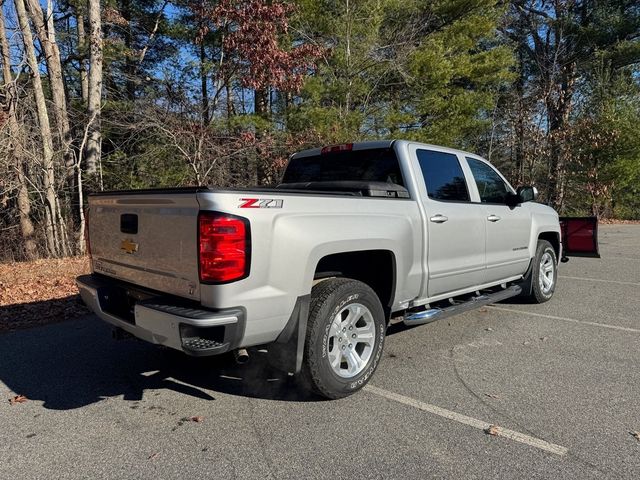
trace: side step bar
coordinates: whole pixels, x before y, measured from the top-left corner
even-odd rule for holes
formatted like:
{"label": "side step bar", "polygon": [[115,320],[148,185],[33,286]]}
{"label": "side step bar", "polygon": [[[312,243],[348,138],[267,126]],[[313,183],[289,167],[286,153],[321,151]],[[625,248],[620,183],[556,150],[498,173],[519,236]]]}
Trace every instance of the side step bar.
{"label": "side step bar", "polygon": [[413,326],[425,324],[437,320],[455,315],[516,296],[522,292],[521,286],[515,285],[503,290],[474,297],[467,301],[444,308],[434,308],[410,313],[404,316],[403,323],[408,326]]}

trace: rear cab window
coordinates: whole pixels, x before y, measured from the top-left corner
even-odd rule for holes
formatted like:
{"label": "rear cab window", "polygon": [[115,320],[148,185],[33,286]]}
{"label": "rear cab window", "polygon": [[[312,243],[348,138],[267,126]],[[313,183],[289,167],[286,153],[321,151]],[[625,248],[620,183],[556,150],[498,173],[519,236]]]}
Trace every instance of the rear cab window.
{"label": "rear cab window", "polygon": [[470,196],[464,173],[458,158],[456,154],[423,149],[418,149],[416,153],[419,165],[422,173],[429,198],[437,201],[462,202],[470,202]]}
{"label": "rear cab window", "polygon": [[289,184],[315,182],[353,181],[376,182],[385,182],[405,187],[397,156],[393,148],[379,148],[375,149],[351,150],[311,156],[295,157],[291,159],[286,169],[282,180],[282,184]]}

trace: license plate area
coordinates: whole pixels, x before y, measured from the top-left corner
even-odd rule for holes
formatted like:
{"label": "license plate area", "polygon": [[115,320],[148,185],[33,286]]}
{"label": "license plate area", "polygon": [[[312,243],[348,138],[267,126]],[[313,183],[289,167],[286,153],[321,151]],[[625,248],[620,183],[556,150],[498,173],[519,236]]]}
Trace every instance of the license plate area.
{"label": "license plate area", "polygon": [[98,297],[100,305],[102,311],[128,323],[135,325],[135,304],[152,296],[138,291],[132,290],[124,287],[114,286],[98,288]]}

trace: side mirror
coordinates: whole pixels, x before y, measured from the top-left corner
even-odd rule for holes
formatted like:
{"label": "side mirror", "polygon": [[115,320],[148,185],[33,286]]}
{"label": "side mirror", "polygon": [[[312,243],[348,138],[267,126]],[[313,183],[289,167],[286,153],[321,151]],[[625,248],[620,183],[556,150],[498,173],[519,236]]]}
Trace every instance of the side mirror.
{"label": "side mirror", "polygon": [[536,187],[530,186],[521,186],[517,188],[517,194],[519,197],[521,202],[525,202],[534,201],[537,199],[538,193]]}

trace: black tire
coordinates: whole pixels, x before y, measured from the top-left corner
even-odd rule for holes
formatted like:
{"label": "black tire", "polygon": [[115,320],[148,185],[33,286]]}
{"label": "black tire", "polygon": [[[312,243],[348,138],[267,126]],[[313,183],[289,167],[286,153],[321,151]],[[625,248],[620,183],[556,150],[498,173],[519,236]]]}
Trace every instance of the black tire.
{"label": "black tire", "polygon": [[[367,285],[359,281],[343,278],[332,278],[315,285],[312,290],[302,369],[300,377],[304,386],[327,398],[336,399],[351,395],[366,385],[377,368],[383,350],[386,327],[385,314],[379,299],[374,291]],[[331,354],[329,347],[334,348],[335,337],[330,337],[331,328],[334,324],[334,319],[342,312],[348,312],[350,304],[352,309],[357,309],[362,305],[370,313],[369,324],[373,334],[373,342],[366,364],[358,374],[348,378],[343,377],[334,371],[329,358]],[[343,355],[339,353],[337,364],[339,370],[346,361],[341,361]]]}
{"label": "black tire", "polygon": [[[538,240],[536,254],[533,260],[531,275],[531,292],[527,298],[534,303],[544,303],[550,300],[553,296],[556,287],[558,271],[557,268],[557,259],[555,251],[552,245],[547,240]],[[551,284],[548,288],[541,280],[541,265],[544,262],[552,267]]]}

